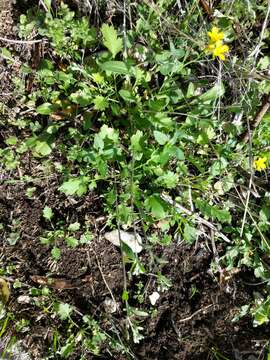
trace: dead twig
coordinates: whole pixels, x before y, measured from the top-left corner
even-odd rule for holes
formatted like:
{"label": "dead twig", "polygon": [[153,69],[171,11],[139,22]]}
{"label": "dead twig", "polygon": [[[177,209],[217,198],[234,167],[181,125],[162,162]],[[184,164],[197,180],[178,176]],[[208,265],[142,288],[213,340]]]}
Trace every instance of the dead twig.
{"label": "dead twig", "polygon": [[[104,275],[99,261],[96,253],[94,249],[94,252],[97,264],[101,275],[104,283],[106,287],[109,292],[112,299],[115,304],[116,304],[116,301],[112,292],[106,280]],[[89,251],[87,253],[88,259],[89,265],[90,263],[90,256]]]}
{"label": "dead twig", "polygon": [[249,119],[247,119],[247,128],[248,134],[247,132],[249,144],[249,163],[250,173],[250,177],[247,195],[246,200],[245,208],[242,223],[240,235],[241,238],[243,236],[244,228],[246,220],[247,213],[249,202],[251,192],[253,183],[253,179],[254,175],[253,170],[252,151],[252,136],[251,132]]}
{"label": "dead twig", "polygon": [[[262,106],[261,107],[256,114],[254,119],[251,124],[250,129],[251,134],[256,128],[257,128],[264,116],[268,110],[270,106],[270,94],[268,94],[265,99]],[[243,142],[246,143],[249,139],[250,134],[248,129],[244,135],[243,138]]]}
{"label": "dead twig", "polygon": [[206,1],[207,0],[199,0],[199,2],[206,13],[211,20],[212,17],[212,10]]}
{"label": "dead twig", "polygon": [[21,40],[11,39],[3,37],[0,36],[0,41],[1,41],[13,44],[25,44],[29,45],[38,43],[42,42],[46,42],[48,40],[43,39],[31,40]]}
{"label": "dead twig", "polygon": [[216,246],[214,236],[214,231],[211,229],[210,228],[211,240],[212,250],[214,259],[216,263],[216,265],[221,276],[222,276],[223,272],[223,270],[221,266],[220,265],[220,260]]}
{"label": "dead twig", "polygon": [[217,229],[215,225],[196,214],[177,203],[169,196],[163,193],[160,196],[164,201],[173,206],[174,206],[177,212],[182,213],[189,216],[193,215],[195,216],[195,220],[197,223],[202,224],[213,230],[216,234],[226,242],[229,243],[231,242],[229,238]]}
{"label": "dead twig", "polygon": [[204,307],[199,309],[199,310],[196,311],[191,315],[190,316],[179,320],[178,322],[182,323],[187,322],[191,320],[197,315],[200,313],[205,313],[206,310],[215,305],[211,304],[209,305]]}

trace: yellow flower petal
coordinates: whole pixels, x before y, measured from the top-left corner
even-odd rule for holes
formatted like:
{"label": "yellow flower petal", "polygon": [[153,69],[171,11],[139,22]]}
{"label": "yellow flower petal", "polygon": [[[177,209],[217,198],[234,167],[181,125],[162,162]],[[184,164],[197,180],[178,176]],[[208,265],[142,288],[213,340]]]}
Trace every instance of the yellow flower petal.
{"label": "yellow flower petal", "polygon": [[223,45],[222,41],[220,40],[218,41],[217,41],[213,50],[212,51],[214,57],[219,57],[221,60],[225,60],[225,54],[229,51],[229,47],[227,45]]}
{"label": "yellow flower petal", "polygon": [[213,26],[210,32],[208,32],[208,36],[209,36],[211,42],[215,42],[214,43],[223,39],[224,38],[224,34],[223,32],[218,29],[220,28],[218,28],[214,26],[214,28]]}
{"label": "yellow flower petal", "polygon": [[256,160],[254,160],[253,165],[255,169],[255,170],[260,171],[265,170],[267,166],[266,161],[267,163],[267,157],[261,157]]}

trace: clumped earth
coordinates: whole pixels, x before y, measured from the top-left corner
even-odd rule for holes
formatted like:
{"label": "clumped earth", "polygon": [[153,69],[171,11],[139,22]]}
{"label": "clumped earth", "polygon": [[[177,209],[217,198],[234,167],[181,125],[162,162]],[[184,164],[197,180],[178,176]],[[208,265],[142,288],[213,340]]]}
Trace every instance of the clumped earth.
{"label": "clumped earth", "polygon": [[[20,280],[23,285],[22,289],[12,290],[12,301],[10,305],[12,311],[25,317],[31,321],[31,330],[25,338],[21,336],[24,344],[37,360],[51,343],[50,320],[36,313],[36,308],[28,304],[17,304],[16,299],[28,290],[29,286],[37,286],[41,278],[50,272],[54,279],[63,280],[69,289],[52,289],[57,298],[73,305],[82,313],[89,313],[99,319],[102,329],[110,328],[110,317],[100,321],[100,314],[104,313],[104,300],[110,296],[109,288],[117,299],[120,299],[123,283],[120,252],[111,244],[105,241],[101,236],[99,224],[95,224],[95,218],[100,212],[95,198],[87,199],[85,204],[65,205],[60,197],[49,188],[43,187],[40,195],[31,200],[25,199],[24,185],[2,185],[0,199],[1,221],[10,222],[12,217],[20,220],[20,240],[16,246],[2,248],[1,266],[13,264],[15,271],[11,277]],[[157,317],[145,319],[144,326],[146,330],[145,339],[132,349],[137,359],[204,359],[211,358],[211,351],[217,350],[230,359],[241,359],[253,354],[258,359],[264,359],[264,348],[268,342],[269,330],[265,328],[252,328],[252,319],[246,318],[236,322],[231,322],[239,311],[240,307],[252,301],[253,288],[250,284],[253,279],[249,273],[242,272],[235,275],[224,275],[225,279],[219,278],[210,271],[213,255],[203,240],[192,248],[183,243],[175,244],[164,250],[164,248],[157,249],[157,254],[163,252],[162,256],[167,262],[163,268],[163,274],[171,279],[172,287],[161,295],[157,307]],[[42,192],[53,195],[60,217],[63,210],[72,217],[80,218],[92,212],[93,230],[95,237],[89,246],[78,249],[65,249],[60,261],[56,265],[52,263],[49,251],[45,246],[40,244],[39,236],[42,232],[42,220],[40,216],[42,207]],[[142,278],[141,282],[148,283],[147,293],[151,294],[154,281]],[[119,325],[124,314],[120,311],[116,316]],[[94,355],[89,355],[88,359],[94,359]],[[114,358],[104,355],[104,359]]]}
{"label": "clumped earth", "polygon": [[[5,233],[0,230],[1,240],[1,269],[12,264],[14,270],[8,280],[13,283],[17,278],[23,286],[12,290],[9,310],[29,320],[29,330],[26,334],[19,334],[22,345],[33,359],[42,359],[53,340],[53,330],[58,326],[64,331],[62,324],[55,319],[38,312],[35,306],[30,303],[18,303],[18,297],[27,294],[30,287],[38,287],[49,273],[56,283],[48,284],[53,294],[60,301],[74,305],[78,312],[90,314],[98,321],[103,330],[110,332],[112,321],[122,330],[124,314],[120,307],[114,314],[106,314],[104,307],[104,300],[111,297],[111,292],[120,304],[123,287],[123,274],[120,251],[104,239],[103,235],[105,231],[101,200],[93,192],[81,200],[77,199],[72,201],[59,193],[57,189],[60,184],[57,175],[46,178],[39,178],[43,173],[39,171],[39,162],[26,154],[19,168],[9,173],[2,171],[0,175],[0,222],[14,227],[13,220],[16,219],[20,239],[15,246],[7,246],[4,240]],[[144,331],[144,339],[138,344],[130,345],[134,358],[144,360],[183,359],[210,359],[219,353],[230,359],[264,359],[266,346],[270,335],[268,327],[253,328],[251,317],[246,317],[236,322],[231,322],[242,306],[252,301],[254,288],[251,284],[257,282],[248,271],[242,271],[235,274],[218,274],[210,270],[214,255],[203,236],[194,246],[189,246],[182,242],[173,244],[166,248],[156,247],[156,254],[164,258],[163,274],[170,279],[172,285],[167,291],[161,292],[156,307],[156,317],[146,317],[143,323]],[[70,222],[87,221],[94,239],[86,245],[72,249],[63,248],[62,256],[59,262],[52,262],[49,249],[40,243],[40,237],[47,227],[41,215],[45,204],[52,207],[58,220],[68,218]],[[17,118],[22,110],[14,97],[15,83],[11,80],[20,74],[19,70],[23,61],[28,61],[33,49],[30,45],[9,44],[2,41],[0,44],[12,50],[17,54],[12,66],[2,59],[0,63],[0,96],[8,115]],[[16,38],[16,25],[21,10],[14,7],[10,1],[5,0],[0,3],[0,37]],[[87,355],[86,359],[128,359],[127,355],[108,354],[105,349],[101,356]],[[146,287],[147,294],[151,294],[155,287],[155,278],[141,276],[140,280]],[[12,182],[11,180],[23,175],[28,175],[36,179],[34,183]],[[0,128],[0,145],[4,146],[3,140],[8,132],[11,136],[13,129]],[[25,193],[28,186],[35,186],[37,190],[31,199],[26,197]],[[16,332],[12,327],[4,336],[11,338]],[[143,263],[151,261],[149,254],[142,254]],[[80,358],[80,348],[71,356],[74,360]],[[225,250],[220,246],[218,252],[221,257]],[[131,289],[133,284],[128,279]]]}

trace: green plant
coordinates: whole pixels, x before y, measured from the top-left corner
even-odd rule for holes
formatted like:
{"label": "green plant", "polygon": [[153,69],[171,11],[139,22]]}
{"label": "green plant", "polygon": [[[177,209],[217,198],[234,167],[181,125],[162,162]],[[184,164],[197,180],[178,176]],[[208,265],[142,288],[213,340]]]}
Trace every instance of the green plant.
{"label": "green plant", "polygon": [[[156,248],[172,245],[177,239],[184,240],[191,245],[205,236],[210,238],[214,251],[215,242],[227,241],[225,253],[217,262],[229,272],[236,268],[248,267],[253,270],[255,276],[266,284],[260,301],[247,308],[243,316],[250,312],[258,325],[269,321],[268,299],[269,267],[265,259],[269,254],[269,197],[267,176],[270,152],[269,114],[265,114],[247,142],[242,139],[261,106],[263,96],[269,92],[269,84],[265,73],[269,65],[269,57],[266,53],[268,30],[263,26],[257,43],[257,13],[263,24],[268,18],[267,4],[249,1],[248,12],[241,1],[234,1],[233,12],[230,2],[223,1],[207,27],[200,21],[202,14],[195,0],[186,5],[186,16],[179,20],[171,10],[176,3],[170,0],[160,0],[154,5],[143,2],[138,5],[136,23],[128,29],[124,25],[123,32],[112,25],[102,24],[100,29],[91,28],[86,17],[79,19],[63,2],[56,11],[48,0],[44,2],[46,11],[30,12],[20,18],[20,37],[25,38],[34,30],[47,41],[49,50],[32,73],[34,88],[21,99],[36,119],[9,120],[8,125],[23,131],[23,137],[7,136],[0,157],[4,171],[15,172],[28,151],[40,162],[45,177],[49,174],[57,174],[58,192],[74,203],[93,192],[101,199],[106,221],[104,228],[121,229],[140,234],[144,237],[143,247],[152,260],[145,264],[129,247],[120,241],[124,277],[122,301],[125,312],[125,339],[139,342],[143,337],[143,320],[149,313],[133,306],[134,302],[146,307],[142,291],[143,285],[139,278],[135,295],[129,290],[127,279],[151,274],[161,292],[170,290],[171,280],[162,273],[163,258],[155,255]],[[100,328],[96,320],[84,315],[78,332],[73,317],[75,310],[71,305],[57,303],[54,312],[69,326],[65,340],[56,331],[53,353],[68,359],[80,341],[95,355],[103,342],[108,340],[117,347],[123,346]],[[44,205],[42,216],[44,231],[40,238],[42,244],[49,246],[52,258],[59,262],[64,247],[76,248],[85,246],[94,238],[84,219],[58,221],[57,209]],[[25,192],[29,200],[34,199],[37,187],[29,175],[19,179],[31,183]],[[19,223],[14,222],[8,240],[12,246],[20,239]],[[12,64],[12,55],[4,48],[0,55]],[[198,290],[193,286],[189,297],[193,298]],[[217,351],[213,350],[215,358],[224,358]],[[31,69],[25,67],[24,72],[31,73]]]}

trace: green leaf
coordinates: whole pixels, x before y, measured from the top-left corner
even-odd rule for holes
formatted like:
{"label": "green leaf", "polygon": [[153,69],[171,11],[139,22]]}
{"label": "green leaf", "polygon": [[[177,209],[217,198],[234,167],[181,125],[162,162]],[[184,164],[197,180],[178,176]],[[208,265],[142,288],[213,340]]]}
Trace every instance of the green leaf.
{"label": "green leaf", "polygon": [[7,145],[16,145],[17,141],[18,140],[16,136],[12,136],[8,137],[5,141]]}
{"label": "green leaf", "polygon": [[52,256],[54,260],[58,261],[60,259],[61,255],[61,250],[57,247],[55,245],[51,251],[51,256]]}
{"label": "green leaf", "polygon": [[122,297],[122,301],[128,301],[129,297],[129,294],[127,290],[123,290]]}
{"label": "green leaf", "polygon": [[36,111],[38,114],[45,115],[49,115],[53,113],[56,109],[56,108],[53,104],[49,103],[43,103],[43,104],[37,107]]}
{"label": "green leaf", "polygon": [[191,244],[195,241],[196,241],[197,237],[197,229],[192,226],[191,226],[187,223],[186,222],[184,229],[184,231],[183,236],[186,241]]}
{"label": "green leaf", "polygon": [[60,350],[60,354],[61,358],[65,358],[63,359],[69,358],[72,353],[74,350],[75,345],[74,342],[68,342],[66,345],[62,346]]}
{"label": "green leaf", "polygon": [[177,174],[172,172],[173,171],[167,171],[167,172],[159,176],[156,180],[159,185],[169,189],[172,189],[176,187],[179,181],[179,178]]}
{"label": "green leaf", "polygon": [[107,99],[104,97],[100,95],[96,96],[93,100],[94,105],[94,109],[97,110],[101,111],[105,110],[108,106],[109,105]]}
{"label": "green leaf", "polygon": [[221,82],[214,85],[214,86],[203,94],[199,96],[199,100],[203,102],[206,102],[215,100],[220,97],[224,95],[225,91],[224,84]]}
{"label": "green leaf", "polygon": [[141,153],[143,149],[142,148],[143,132],[141,130],[137,130],[135,134],[131,136],[130,143],[131,141],[130,149],[137,153]]}
{"label": "green leaf", "polygon": [[229,210],[225,209],[220,209],[217,205],[213,205],[209,204],[206,200],[197,199],[195,200],[196,206],[202,213],[204,215],[210,218],[214,218],[222,223],[231,223],[232,218],[230,213]]}
{"label": "green leaf", "polygon": [[262,325],[266,323],[269,323],[270,313],[270,307],[269,302],[268,304],[266,300],[262,305],[257,308],[255,313],[254,316],[254,325]]}
{"label": "green leaf", "polygon": [[53,216],[53,212],[51,208],[47,206],[45,206],[43,210],[43,217],[48,220],[50,220]]}
{"label": "green leaf", "polygon": [[86,89],[82,90],[79,90],[73,93],[69,96],[70,100],[76,104],[77,104],[83,107],[87,106],[91,104],[93,100],[92,94]]}
{"label": "green leaf", "polygon": [[91,239],[92,241],[94,237],[93,236],[91,233],[85,232],[87,233],[82,234],[80,238],[80,244],[82,244],[82,245],[87,243],[91,241]]}
{"label": "green leaf", "polygon": [[135,102],[136,100],[134,96],[129,90],[122,89],[119,91],[119,95],[126,101],[129,102]]}
{"label": "green leaf", "polygon": [[57,313],[59,316],[61,320],[65,320],[70,317],[70,316],[73,311],[73,307],[67,303],[59,303],[57,309]]}
{"label": "green leaf", "polygon": [[147,209],[151,212],[154,217],[160,219],[160,218],[164,218],[166,215],[166,205],[159,196],[153,195],[151,196],[149,196],[145,201],[145,205]]}
{"label": "green leaf", "polygon": [[104,142],[102,136],[99,134],[95,134],[94,139],[94,148],[98,150],[103,150],[104,148]]}
{"label": "green leaf", "polygon": [[74,248],[78,246],[79,245],[79,241],[76,238],[72,237],[68,237],[64,239],[66,240],[65,241],[68,246],[72,248]]}
{"label": "green leaf", "polygon": [[79,177],[81,178],[72,178],[62,184],[59,188],[59,190],[67,195],[76,195],[80,196],[86,193],[88,189],[88,178],[84,177],[83,178]]}
{"label": "green leaf", "polygon": [[115,58],[117,54],[121,51],[123,47],[123,43],[122,39],[117,37],[117,32],[114,28],[113,26],[109,26],[108,24],[103,24],[101,28],[101,30],[103,37],[103,43],[112,54],[113,58]]}
{"label": "green leaf", "polygon": [[11,232],[7,238],[7,241],[11,246],[16,244],[17,242],[20,238],[20,233],[16,232]]}
{"label": "green leaf", "polygon": [[1,56],[5,59],[11,61],[13,61],[12,55],[10,51],[6,48],[2,48],[0,49],[1,51],[0,56]]}
{"label": "green leaf", "polygon": [[77,222],[70,224],[68,227],[68,231],[73,231],[71,232],[78,231],[80,228],[80,223],[78,222]]}
{"label": "green leaf", "polygon": [[169,136],[159,131],[155,131],[153,132],[156,142],[157,140],[158,144],[163,145],[167,142],[168,142],[170,138],[169,137]]}
{"label": "green leaf", "polygon": [[108,61],[99,65],[103,71],[108,71],[114,73],[123,75],[127,75],[130,74],[130,71],[128,67],[125,62],[119,61]]}
{"label": "green leaf", "polygon": [[27,188],[25,193],[27,197],[31,199],[33,196],[33,195],[37,188],[35,187],[29,187]]}
{"label": "green leaf", "polygon": [[185,155],[183,151],[179,148],[177,148],[176,151],[176,158],[179,160],[185,160]]}
{"label": "green leaf", "polygon": [[50,154],[52,150],[50,146],[49,146],[47,142],[38,140],[35,143],[34,151],[38,153],[39,155],[46,156]]}

